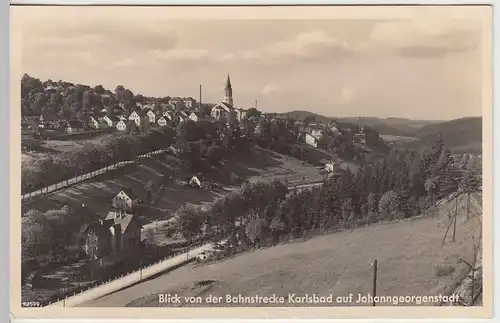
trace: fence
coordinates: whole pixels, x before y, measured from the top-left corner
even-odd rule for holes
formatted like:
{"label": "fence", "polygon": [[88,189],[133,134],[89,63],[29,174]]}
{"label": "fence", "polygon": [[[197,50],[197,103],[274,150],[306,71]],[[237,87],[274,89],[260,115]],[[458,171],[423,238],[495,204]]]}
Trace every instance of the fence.
{"label": "fence", "polygon": [[[151,276],[160,272],[165,271],[184,264],[193,259],[198,255],[196,254],[188,254],[192,251],[205,245],[209,245],[206,240],[204,240],[190,247],[187,251],[183,251],[172,254],[157,261],[147,264],[138,266],[136,269],[117,275],[116,277],[96,282],[89,286],[69,292],[65,291],[65,295],[54,300],[50,300],[42,304],[42,306],[51,306],[61,301],[65,302],[72,297],[77,296],[89,291],[109,284],[112,282],[118,282],[118,280],[134,274],[138,274],[139,279],[119,287],[115,290],[106,292],[106,294],[135,283],[136,283],[148,277],[145,276]],[[171,260],[182,255],[186,255],[186,259],[170,266],[153,271],[147,275],[143,275],[141,272],[147,269],[166,261]]]}
{"label": "fence", "polygon": [[79,183],[83,181],[91,178],[96,177],[110,171],[115,170],[126,165],[132,164],[136,162],[136,159],[149,157],[163,153],[167,151],[166,149],[157,150],[137,156],[134,160],[124,161],[119,162],[88,173],[77,176],[70,179],[55,183],[34,191],[26,193],[21,195],[21,200],[39,195],[45,194]]}

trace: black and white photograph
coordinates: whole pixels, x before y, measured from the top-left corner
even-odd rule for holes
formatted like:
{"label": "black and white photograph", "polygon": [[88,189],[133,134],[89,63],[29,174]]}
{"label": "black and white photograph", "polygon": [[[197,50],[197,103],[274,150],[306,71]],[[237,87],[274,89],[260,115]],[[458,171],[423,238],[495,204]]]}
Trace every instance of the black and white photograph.
{"label": "black and white photograph", "polygon": [[43,308],[60,311],[78,307],[83,316],[102,308],[177,308],[442,307],[491,309],[491,228],[483,233],[483,221],[491,227],[492,207],[485,200],[491,201],[492,112],[491,85],[491,8],[482,6],[427,6],[365,8],[361,7],[295,7],[288,16],[286,7],[30,6],[11,7],[12,33],[18,41],[16,88],[20,126],[19,152],[21,204],[10,220],[20,222],[11,241],[18,246],[11,259],[19,265],[16,275],[20,309]]}

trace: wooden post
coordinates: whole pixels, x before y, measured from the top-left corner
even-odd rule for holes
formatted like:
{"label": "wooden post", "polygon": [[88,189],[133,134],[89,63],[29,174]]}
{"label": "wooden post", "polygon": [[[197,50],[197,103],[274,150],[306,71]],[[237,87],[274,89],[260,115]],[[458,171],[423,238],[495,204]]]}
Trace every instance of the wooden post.
{"label": "wooden post", "polygon": [[444,243],[446,238],[450,228],[451,228],[451,226],[455,219],[455,214],[453,214],[451,219],[450,220],[450,221],[447,228],[442,241],[442,246]]}
{"label": "wooden post", "polygon": [[466,206],[467,210],[466,210],[467,212],[466,219],[469,219],[470,213],[470,206],[471,196],[471,192],[468,192],[467,197],[467,208]]}
{"label": "wooden post", "polygon": [[457,194],[455,205],[454,219],[453,224],[453,242],[455,242],[456,228],[457,219],[458,211],[458,196]]}
{"label": "wooden post", "polygon": [[374,299],[373,304],[373,306],[376,306],[375,298],[376,294],[377,280],[377,270],[378,264],[377,260],[374,260],[373,265],[373,295],[372,295]]}

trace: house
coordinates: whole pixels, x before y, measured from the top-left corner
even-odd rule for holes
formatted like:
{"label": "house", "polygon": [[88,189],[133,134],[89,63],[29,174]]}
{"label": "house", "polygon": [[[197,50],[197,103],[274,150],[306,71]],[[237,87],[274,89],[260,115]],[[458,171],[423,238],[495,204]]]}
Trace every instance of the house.
{"label": "house", "polygon": [[51,129],[59,129],[64,128],[67,122],[66,119],[63,118],[56,115],[40,115],[39,120],[39,126],[40,128]]}
{"label": "house", "polygon": [[353,143],[359,143],[365,145],[366,143],[366,135],[363,133],[357,133],[353,135]]}
{"label": "house", "polygon": [[141,121],[142,117],[137,111],[133,111],[128,118],[128,120],[133,121],[134,121],[137,126],[139,127],[141,125]]}
{"label": "house", "polygon": [[343,172],[348,172],[352,174],[356,174],[361,170],[359,166],[355,163],[350,161],[344,161],[340,159],[335,160],[337,161],[332,161],[325,164],[325,170],[327,173],[334,174],[339,174]]}
{"label": "house", "polygon": [[120,122],[121,119],[118,117],[111,115],[107,115],[103,117],[103,119],[108,125],[108,127],[116,127],[118,122]]}
{"label": "house", "polygon": [[180,111],[179,114],[181,116],[185,119],[189,117],[189,115],[184,111]]}
{"label": "house", "polygon": [[308,133],[306,133],[305,136],[305,142],[310,145],[314,147],[317,147],[318,145],[318,138],[315,137]]}
{"label": "house", "polygon": [[89,124],[91,128],[96,129],[103,129],[108,127],[109,126],[107,122],[103,119],[99,119],[92,116],[90,116],[89,119]]}
{"label": "house", "polygon": [[161,116],[162,117],[158,118],[157,123],[159,126],[165,126],[167,125],[167,121],[165,117]]}
{"label": "house", "polygon": [[174,97],[169,99],[168,103],[174,107],[181,103],[183,103],[183,100],[181,98],[177,97]]}
{"label": "house", "polygon": [[192,99],[194,98],[189,97],[188,98],[184,98],[183,101],[184,105],[188,108],[191,109],[195,107],[196,105],[196,100]]}
{"label": "house", "polygon": [[118,194],[113,198],[112,203],[113,208],[129,212],[132,212],[138,204],[139,200],[138,196],[134,193],[134,191],[128,188],[122,188]]}
{"label": "house", "polygon": [[313,125],[308,127],[309,129],[308,128],[310,134],[318,139],[323,135],[323,130],[321,126],[317,125]]}
{"label": "house", "polygon": [[188,118],[193,121],[196,122],[202,119],[201,118],[201,117],[199,113],[193,112],[189,115],[189,117]]}
{"label": "house", "polygon": [[240,121],[244,119],[246,119],[247,111],[243,109],[235,109],[236,115],[237,120]]}
{"label": "house", "polygon": [[125,131],[127,129],[127,125],[126,124],[123,120],[119,120],[116,124],[116,129],[119,131]]}
{"label": "house", "polygon": [[163,118],[164,116],[167,120],[172,121],[172,117],[171,113],[167,112],[169,111],[164,111],[162,115],[163,115]]}
{"label": "house", "polygon": [[84,126],[82,122],[78,120],[71,120],[69,121],[68,121],[65,129],[66,133],[70,134],[75,133],[77,133],[85,131]]}
{"label": "house", "polygon": [[232,106],[224,102],[221,102],[213,107],[211,111],[211,117],[217,120],[221,120],[224,119],[228,121],[232,121],[237,120],[237,114]]}
{"label": "house", "polygon": [[80,232],[84,242],[84,249],[87,255],[92,259],[101,259],[107,256],[120,256],[125,257],[131,254],[131,251],[138,250],[141,244],[141,232],[142,226],[139,221],[138,217],[132,214],[121,211],[110,211],[104,219],[87,224],[82,227]]}
{"label": "house", "polygon": [[143,111],[145,111],[145,116],[146,116],[149,118],[149,122],[152,124],[156,123],[156,115],[151,108],[147,108]]}

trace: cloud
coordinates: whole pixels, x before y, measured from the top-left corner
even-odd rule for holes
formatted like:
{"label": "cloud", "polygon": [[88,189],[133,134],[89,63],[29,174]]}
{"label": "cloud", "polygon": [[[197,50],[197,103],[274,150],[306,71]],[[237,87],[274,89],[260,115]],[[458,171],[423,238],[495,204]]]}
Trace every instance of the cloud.
{"label": "cloud", "polygon": [[280,42],[270,46],[265,51],[270,55],[279,58],[295,58],[303,60],[307,60],[322,61],[334,57],[356,54],[357,49],[346,41],[329,36],[326,32],[318,30],[318,31],[302,33],[298,34],[294,39]]}
{"label": "cloud", "polygon": [[300,33],[293,38],[284,40],[267,45],[257,49],[248,49],[227,53],[220,56],[219,61],[232,61],[236,60],[241,61],[279,62],[284,60],[289,61],[323,62],[335,58],[342,56],[350,56],[356,54],[363,46],[355,46],[344,40],[335,38],[320,30],[316,31]]}
{"label": "cloud", "polygon": [[203,60],[209,58],[210,53],[207,49],[202,49],[178,48],[168,49],[170,50],[160,51],[154,51],[154,57],[161,60],[172,61],[196,61]]}
{"label": "cloud", "polygon": [[75,22],[65,25],[64,28],[58,28],[56,24],[52,24],[47,22],[36,25],[29,24],[23,27],[23,41],[25,45],[35,48],[40,47],[57,49],[62,48],[89,48],[98,49],[102,47],[125,50],[165,50],[175,47],[178,41],[178,37],[175,31],[170,28],[158,28],[153,24],[134,24],[121,21],[103,20],[104,21],[89,22],[83,23]]}
{"label": "cloud", "polygon": [[480,27],[479,22],[471,19],[429,19],[425,17],[421,17],[410,20],[404,20],[378,23],[372,30],[370,37],[373,46],[379,49],[386,50],[401,56],[412,57],[439,57],[452,53],[465,52],[473,50],[478,48],[480,40]]}
{"label": "cloud", "polygon": [[275,84],[271,83],[268,83],[263,87],[262,92],[264,95],[268,96],[276,94],[281,93],[281,91],[280,87]]}
{"label": "cloud", "polygon": [[347,102],[351,102],[354,97],[356,93],[356,89],[355,89],[351,87],[343,87],[341,90],[341,101],[347,103]]}
{"label": "cloud", "polygon": [[420,15],[411,19],[382,21],[373,24],[373,28],[365,37],[347,38],[338,37],[320,29],[313,31],[298,33],[295,37],[272,43],[256,49],[247,49],[220,54],[216,60],[220,62],[237,61],[258,61],[273,64],[292,61],[322,63],[344,57],[353,57],[359,55],[378,55],[393,54],[404,57],[440,57],[452,53],[467,52],[478,48],[480,40],[480,25],[478,20],[470,19],[457,19],[443,18],[438,16]]}

